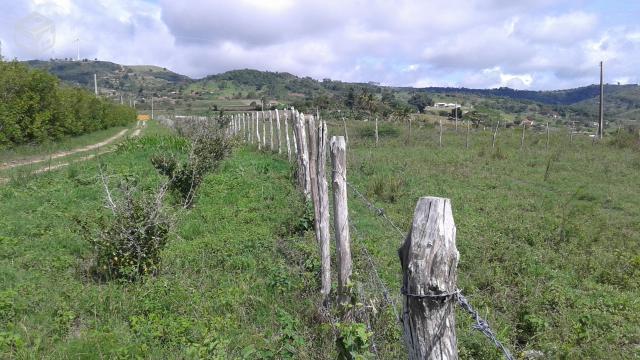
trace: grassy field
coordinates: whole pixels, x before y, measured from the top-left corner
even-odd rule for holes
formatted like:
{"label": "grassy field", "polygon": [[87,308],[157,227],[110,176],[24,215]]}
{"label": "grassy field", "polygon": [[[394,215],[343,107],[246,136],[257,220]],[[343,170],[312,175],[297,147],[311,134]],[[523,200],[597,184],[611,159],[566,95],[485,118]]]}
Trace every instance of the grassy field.
{"label": "grassy field", "polygon": [[[282,158],[239,145],[216,173],[207,176],[192,210],[176,210],[177,226],[163,252],[161,273],[140,283],[114,282],[98,283],[86,277],[83,271],[92,248],[80,237],[77,218],[91,219],[106,212],[98,165],[103,163],[108,174],[137,179],[143,188],[154,188],[161,180],[148,159],[156,153],[183,152],[169,132],[153,124],[141,139],[128,140],[116,151],[91,161],[0,187],[0,358],[156,358],[335,359],[337,355],[332,328],[316,310],[319,300],[319,261],[306,207],[291,179],[293,168]],[[381,124],[381,143],[375,147],[370,122],[349,125],[348,180],[406,232],[417,200],[421,196],[451,197],[457,229],[457,245],[460,252],[459,285],[474,306],[487,318],[499,337],[520,359],[526,350],[544,351],[544,358],[579,359],[633,359],[640,356],[640,221],[640,152],[599,143],[594,146],[588,138],[577,138],[572,145],[562,130],[553,131],[550,150],[545,149],[545,135],[528,133],[524,150],[520,150],[520,130],[499,130],[496,149],[491,148],[491,132],[472,131],[469,149],[465,148],[464,132],[446,131],[440,148],[436,128],[414,126],[411,140],[403,126]],[[351,191],[349,200],[354,262],[354,290],[366,300],[382,297],[374,268],[395,299],[399,301],[400,269],[397,250],[404,238],[369,210]],[[375,344],[379,359],[406,358],[392,306],[380,307],[369,344]],[[466,314],[456,313],[461,359],[500,359],[500,355],[486,338],[471,329],[472,322]],[[329,122],[331,134],[342,135],[342,124]]]}
{"label": "grassy field", "polygon": [[[446,130],[442,148],[438,146],[438,130],[428,127],[414,130],[411,142],[405,128],[396,136],[383,137],[377,149],[371,136],[363,138],[356,134],[371,134],[370,124],[350,128],[349,180],[383,209],[405,231],[409,228],[417,198],[424,196],[437,196],[451,198],[457,229],[457,245],[460,252],[459,286],[516,355],[528,350],[542,350],[547,358],[604,358],[631,359],[640,356],[640,234],[640,152],[627,149],[620,149],[604,144],[595,145],[586,137],[577,138],[572,145],[563,129],[554,131],[549,150],[545,149],[546,135],[527,133],[525,149],[520,150],[520,130],[499,130],[496,149],[491,148],[491,131],[472,131],[469,150],[465,148],[465,134]],[[370,212],[357,197],[351,196],[351,218],[362,237],[353,241],[362,243],[376,259],[381,275],[397,295],[401,282],[396,250],[403,240],[393,229]],[[489,341],[470,329],[472,324],[468,316],[459,311],[457,316],[461,357],[477,359],[500,358]],[[341,124],[333,124],[334,133],[342,135]]]}

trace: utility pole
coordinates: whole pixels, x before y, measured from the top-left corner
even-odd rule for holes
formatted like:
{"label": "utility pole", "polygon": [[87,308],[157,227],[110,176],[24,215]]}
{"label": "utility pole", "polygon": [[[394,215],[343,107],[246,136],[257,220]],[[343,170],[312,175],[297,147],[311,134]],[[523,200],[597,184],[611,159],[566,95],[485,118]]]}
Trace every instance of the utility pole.
{"label": "utility pole", "polygon": [[98,96],[97,78],[97,74],[94,73],[94,87],[95,95]]}
{"label": "utility pole", "polygon": [[599,120],[598,124],[599,129],[598,134],[599,132],[599,138],[602,139],[604,134],[604,95],[603,72],[603,63],[601,60],[600,65],[600,89],[599,112]]}

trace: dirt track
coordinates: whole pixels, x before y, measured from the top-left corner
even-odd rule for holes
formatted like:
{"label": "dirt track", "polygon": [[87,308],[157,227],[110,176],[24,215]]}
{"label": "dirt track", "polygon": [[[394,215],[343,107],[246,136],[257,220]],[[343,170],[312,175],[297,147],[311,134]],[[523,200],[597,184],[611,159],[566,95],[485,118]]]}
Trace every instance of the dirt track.
{"label": "dirt track", "polygon": [[[24,160],[19,160],[11,161],[6,163],[0,164],[0,170],[10,169],[15,167],[38,163],[60,158],[75,154],[80,152],[84,152],[96,149],[109,144],[121,137],[125,135],[128,130],[126,129],[121,131],[115,135],[101,142],[89,145],[79,148],[67,151],[58,152],[50,155],[43,155],[35,158]],[[139,133],[139,129],[137,129],[132,136],[137,136]]]}

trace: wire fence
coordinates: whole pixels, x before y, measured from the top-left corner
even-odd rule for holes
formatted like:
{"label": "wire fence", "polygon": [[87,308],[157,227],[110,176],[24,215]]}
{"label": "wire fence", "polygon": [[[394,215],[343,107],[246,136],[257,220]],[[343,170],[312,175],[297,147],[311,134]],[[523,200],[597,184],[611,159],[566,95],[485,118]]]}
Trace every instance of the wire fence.
{"label": "wire fence", "polygon": [[[456,300],[459,306],[472,317],[475,322],[473,329],[477,330],[490,339],[497,348],[501,350],[506,360],[513,360],[511,353],[499,340],[485,319],[481,317],[477,310],[474,309],[460,289],[458,289],[454,292],[445,294],[422,296],[432,298],[444,298],[448,297]],[[352,184],[347,181],[348,186],[372,213],[386,221],[389,224],[398,232],[403,241],[406,234],[387,216],[383,208],[378,207]],[[389,291],[379,275],[374,261],[365,246],[363,246],[365,256],[370,265],[377,280],[381,285],[385,299],[393,305],[395,315],[398,321],[402,323],[402,318],[394,299],[389,295]],[[405,293],[404,288],[402,291],[403,295],[417,297],[414,295]]]}

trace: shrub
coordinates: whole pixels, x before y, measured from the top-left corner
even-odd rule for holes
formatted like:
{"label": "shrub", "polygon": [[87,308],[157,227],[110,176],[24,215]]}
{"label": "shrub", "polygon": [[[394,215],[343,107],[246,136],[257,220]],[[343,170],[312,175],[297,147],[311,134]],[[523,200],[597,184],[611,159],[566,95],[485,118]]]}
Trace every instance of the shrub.
{"label": "shrub", "polygon": [[122,181],[119,187],[118,197],[114,198],[104,177],[103,178],[108,205],[111,211],[111,216],[98,218],[98,231],[92,230],[85,220],[79,220],[80,227],[83,235],[93,248],[93,257],[92,262],[88,270],[93,277],[101,280],[122,279],[133,281],[139,279],[146,275],[156,274],[160,265],[160,253],[167,241],[172,222],[164,210],[162,203],[166,189],[166,185],[162,186],[156,193],[151,193],[140,190],[128,180]]}
{"label": "shrub", "polygon": [[195,194],[205,175],[215,170],[221,160],[223,160],[231,150],[231,142],[222,135],[218,134],[206,134],[195,137],[191,144],[191,148],[188,159],[184,162],[180,163],[173,155],[156,155],[151,158],[152,165],[163,175],[169,177],[169,189],[180,196],[184,207],[191,207]]}

